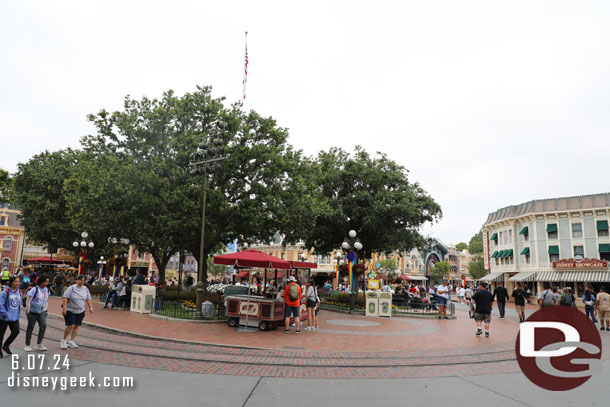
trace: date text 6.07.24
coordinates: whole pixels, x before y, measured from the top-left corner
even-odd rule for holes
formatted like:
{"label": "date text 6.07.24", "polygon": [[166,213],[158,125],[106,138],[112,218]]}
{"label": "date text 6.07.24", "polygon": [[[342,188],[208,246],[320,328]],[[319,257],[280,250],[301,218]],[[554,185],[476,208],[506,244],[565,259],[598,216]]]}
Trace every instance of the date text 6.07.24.
{"label": "date text 6.07.24", "polygon": [[21,356],[14,353],[11,357],[11,369],[14,371],[55,371],[64,369],[69,371],[70,365],[69,359],[67,355],[53,354],[45,355],[47,354],[30,354]]}

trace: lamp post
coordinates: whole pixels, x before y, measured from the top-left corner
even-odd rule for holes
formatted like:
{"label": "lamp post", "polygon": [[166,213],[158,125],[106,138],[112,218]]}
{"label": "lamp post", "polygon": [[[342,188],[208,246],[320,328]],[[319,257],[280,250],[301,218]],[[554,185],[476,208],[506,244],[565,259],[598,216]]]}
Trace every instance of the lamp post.
{"label": "lamp post", "polygon": [[[357,232],[354,230],[350,230],[348,233],[348,237],[344,240],[341,246],[346,255],[347,260],[349,269],[351,270],[351,265],[355,259],[357,263],[357,252],[363,248],[362,244],[357,238]],[[350,288],[350,314],[354,313],[355,309],[356,300],[358,293],[358,288],[356,283],[356,279],[352,272],[350,275],[350,282],[349,280]],[[356,252],[355,254],[354,249]]]}
{"label": "lamp post", "polygon": [[207,283],[203,281],[203,274],[204,264],[207,259],[204,258],[205,220],[206,210],[206,203],[209,180],[209,175],[217,173],[221,170],[221,162],[228,158],[224,153],[223,145],[226,141],[222,139],[226,133],[227,124],[221,120],[216,123],[216,132],[207,136],[199,143],[197,151],[192,156],[192,162],[188,165],[192,168],[191,173],[195,175],[203,175],[204,179],[201,228],[200,245],[200,249],[198,265],[198,275],[196,293],[196,310],[195,317],[199,318],[203,317],[201,308]]}
{"label": "lamp post", "polygon": [[86,256],[87,248],[93,249],[94,245],[94,242],[90,240],[89,241],[85,240],[88,238],[88,233],[85,231],[83,231],[80,236],[82,240],[80,242],[77,240],[73,242],[73,247],[76,249],[80,247],[79,254],[79,264],[78,275],[81,275],[81,264],[84,260]]}
{"label": "lamp post", "polygon": [[108,237],[107,242],[114,246],[113,251],[113,272],[112,277],[115,278],[117,270],[117,259],[121,259],[124,253],[121,249],[129,245],[130,241],[126,238],[122,238],[118,239],[114,237]]}
{"label": "lamp post", "polygon": [[100,269],[98,279],[99,277],[100,283],[102,277],[104,268],[107,263],[106,259],[102,256],[100,256],[100,258],[97,262],[98,265]]}

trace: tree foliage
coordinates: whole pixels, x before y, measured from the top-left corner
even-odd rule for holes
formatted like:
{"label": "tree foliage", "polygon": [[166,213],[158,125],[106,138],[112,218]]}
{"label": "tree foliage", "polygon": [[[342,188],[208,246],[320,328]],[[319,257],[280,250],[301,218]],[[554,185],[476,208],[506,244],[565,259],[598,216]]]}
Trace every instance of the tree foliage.
{"label": "tree foliage", "polygon": [[311,174],[317,185],[311,194],[317,204],[310,213],[309,226],[305,231],[305,245],[321,253],[327,253],[340,246],[349,230],[356,230],[367,258],[373,252],[383,252],[388,254],[394,251],[408,251],[415,247],[422,247],[427,240],[419,233],[419,228],[426,222],[433,222],[442,216],[441,208],[418,184],[409,182],[407,170],[381,153],[374,158],[360,147],[356,147],[353,155],[338,148],[320,152],[312,166]]}
{"label": "tree foliage", "polygon": [[71,223],[71,218],[68,212],[67,203],[64,187],[74,172],[81,156],[81,152],[69,149],[52,152],[46,151],[34,156],[26,163],[19,164],[17,172],[14,177],[14,197],[15,205],[21,209],[20,221],[24,228],[29,240],[42,244],[46,244],[50,253],[54,253],[59,248],[72,249],[72,242],[79,236]]}
{"label": "tree foliage", "polygon": [[473,236],[472,237],[469,242],[468,249],[471,254],[482,254],[483,252],[483,248],[482,231],[479,231],[478,233]]}
{"label": "tree foliage", "polygon": [[461,242],[456,245],[456,249],[458,252],[462,252],[463,250],[468,248],[468,245],[466,243],[462,242]]}
{"label": "tree foliage", "polygon": [[381,268],[386,271],[394,271],[398,269],[398,265],[397,261],[393,258],[390,257],[379,261],[380,265]]}
{"label": "tree foliage", "polygon": [[9,172],[4,170],[0,168],[0,205],[10,203],[11,201],[13,179],[11,177]]}
{"label": "tree foliage", "polygon": [[484,266],[482,256],[478,255],[470,262],[468,270],[470,275],[473,279],[477,280],[483,277],[486,273]]}
{"label": "tree foliage", "polygon": [[431,270],[430,272],[430,276],[432,280],[440,281],[444,279],[449,276],[451,267],[449,263],[444,261],[442,262],[437,262]]}
{"label": "tree foliage", "polygon": [[[100,228],[114,236],[129,238],[139,250],[151,253],[158,267],[160,279],[164,279],[166,265],[172,255],[180,249],[185,249],[199,259],[201,216],[204,176],[191,174],[189,165],[193,153],[204,137],[218,132],[220,120],[228,124],[222,136],[227,159],[223,162],[222,171],[210,176],[207,194],[204,259],[217,248],[238,238],[250,242],[266,242],[278,231],[286,236],[285,241],[295,240],[306,223],[300,214],[311,205],[305,200],[305,171],[301,172],[301,153],[293,150],[287,142],[287,130],[277,126],[275,119],[262,117],[253,111],[246,114],[236,105],[225,107],[222,98],[212,98],[210,87],[202,87],[179,98],[170,90],[159,99],[125,100],[123,110],[110,113],[104,110],[88,117],[97,129],[96,134],[85,137],[82,142],[88,162],[79,168],[78,176],[69,187],[70,207],[77,222],[87,224],[97,221]],[[207,279],[207,267],[204,267],[204,285]]]}

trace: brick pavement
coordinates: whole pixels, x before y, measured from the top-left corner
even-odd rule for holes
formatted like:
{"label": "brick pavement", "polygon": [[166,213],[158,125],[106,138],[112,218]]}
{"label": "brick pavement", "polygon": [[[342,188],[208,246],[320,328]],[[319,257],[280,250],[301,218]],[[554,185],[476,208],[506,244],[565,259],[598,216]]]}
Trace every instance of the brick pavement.
{"label": "brick pavement", "polygon": [[[463,310],[457,309],[458,319],[450,320],[391,318],[369,318],[322,311],[322,329],[313,332],[305,331],[299,336],[292,333],[286,336],[282,330],[268,332],[240,333],[224,324],[204,324],[160,320],[126,311],[102,310],[100,305],[94,302],[94,313],[86,315],[86,321],[110,328],[106,330],[84,326],[81,330],[78,341],[80,348],[63,351],[58,348],[64,324],[59,315],[59,299],[51,298],[49,325],[46,343],[52,353],[68,353],[74,359],[135,367],[190,373],[307,378],[409,378],[481,375],[519,372],[514,353],[514,343],[519,323],[509,320],[492,320],[492,338],[474,337],[474,325]],[[362,320],[378,322],[378,326],[356,327],[328,323],[333,320],[347,321]],[[151,335],[159,338],[139,337],[121,334],[121,330],[143,335]],[[610,347],[610,335],[604,335],[604,344]],[[23,335],[19,336],[16,346],[23,342]]]}

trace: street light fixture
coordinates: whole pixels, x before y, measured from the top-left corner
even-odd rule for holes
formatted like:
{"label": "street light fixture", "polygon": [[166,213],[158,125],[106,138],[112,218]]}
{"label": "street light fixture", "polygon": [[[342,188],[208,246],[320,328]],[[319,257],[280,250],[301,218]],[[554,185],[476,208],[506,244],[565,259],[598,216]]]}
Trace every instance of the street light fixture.
{"label": "street light fixture", "polygon": [[[353,229],[348,232],[349,237],[345,239],[341,246],[344,250],[346,254],[347,259],[350,264],[355,259],[357,259],[357,256],[352,249],[353,248],[356,252],[362,249],[363,247],[362,243],[357,239],[357,232]],[[356,300],[358,293],[358,288],[356,282],[356,280],[353,275],[350,275],[350,279],[349,283],[350,287],[350,313],[354,313]]]}
{"label": "street light fixture", "polygon": [[190,164],[192,175],[203,175],[204,179],[200,244],[200,249],[198,267],[198,275],[196,293],[196,310],[195,317],[199,318],[203,317],[201,308],[204,298],[204,292],[208,281],[203,282],[203,270],[205,261],[204,256],[205,220],[206,203],[209,180],[209,176],[220,172],[222,162],[229,157],[224,155],[224,146],[227,127],[227,122],[220,120],[216,122],[216,129],[214,133],[209,135],[199,142],[197,151],[191,156],[192,160]]}
{"label": "street light fixture", "polygon": [[95,245],[93,241],[87,241],[88,235],[87,231],[83,231],[79,236],[83,239],[79,242],[80,241],[76,240],[72,243],[74,248],[78,249],[80,245],[79,256],[79,262],[78,275],[81,275],[81,269],[82,271],[81,264],[85,259],[87,250],[87,246],[89,249],[93,249]]}

